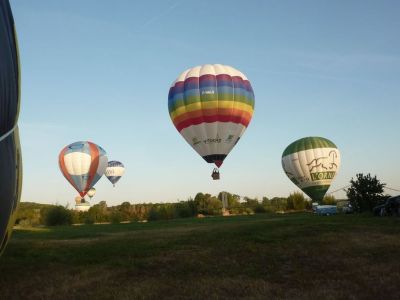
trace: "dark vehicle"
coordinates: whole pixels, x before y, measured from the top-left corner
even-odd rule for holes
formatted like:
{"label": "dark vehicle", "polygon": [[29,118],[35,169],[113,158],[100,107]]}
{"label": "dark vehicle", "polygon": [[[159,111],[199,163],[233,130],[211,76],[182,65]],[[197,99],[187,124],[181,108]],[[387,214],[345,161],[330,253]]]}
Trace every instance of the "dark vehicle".
{"label": "dark vehicle", "polygon": [[337,209],[336,205],[317,205],[316,208],[315,212],[316,214],[324,216],[328,216],[337,214]]}
{"label": "dark vehicle", "polygon": [[394,196],[387,199],[385,203],[377,206],[373,208],[373,212],[375,216],[400,216],[400,195],[398,196]]}
{"label": "dark vehicle", "polygon": [[350,214],[354,212],[353,208],[349,201],[350,200],[337,200],[336,207],[337,205],[338,212],[346,214]]}

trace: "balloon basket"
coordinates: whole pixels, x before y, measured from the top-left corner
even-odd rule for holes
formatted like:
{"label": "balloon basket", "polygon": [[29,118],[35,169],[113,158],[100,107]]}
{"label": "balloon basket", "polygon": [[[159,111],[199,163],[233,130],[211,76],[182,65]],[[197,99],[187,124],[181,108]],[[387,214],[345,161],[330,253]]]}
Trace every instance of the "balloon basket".
{"label": "balloon basket", "polygon": [[219,180],[220,178],[220,174],[218,169],[216,168],[215,167],[211,175],[211,176],[213,179],[214,180]]}

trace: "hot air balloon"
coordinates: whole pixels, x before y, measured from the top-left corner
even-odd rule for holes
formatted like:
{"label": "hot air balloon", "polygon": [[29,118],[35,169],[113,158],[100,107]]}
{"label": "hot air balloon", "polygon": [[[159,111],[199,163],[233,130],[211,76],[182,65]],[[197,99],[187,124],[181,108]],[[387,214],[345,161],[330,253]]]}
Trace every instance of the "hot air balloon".
{"label": "hot air balloon", "polygon": [[189,69],[182,73],[173,83],[169,91],[168,102],[169,113],[173,123],[182,136],[207,163],[213,163],[218,167],[213,170],[213,179],[219,179],[219,168],[229,153],[239,140],[248,126],[253,114],[255,98],[250,82],[244,74],[232,67],[219,64],[212,65],[208,64]]}
{"label": "hot air balloon", "polygon": [[108,167],[106,168],[105,175],[108,179],[113,185],[114,186],[124,173],[125,169],[124,165],[121,162],[117,161],[109,161],[108,163]]}
{"label": "hot air balloon", "polygon": [[18,47],[12,12],[10,6],[9,1],[0,1],[0,104],[0,255],[3,251],[11,235],[15,219],[17,207],[20,199],[22,182],[22,165],[19,135],[17,124],[20,104],[20,69],[18,51]]}
{"label": "hot air balloon", "polygon": [[91,200],[92,198],[95,194],[96,193],[96,189],[93,187],[87,192],[87,196],[88,195]]}
{"label": "hot air balloon", "polygon": [[65,147],[59,154],[59,166],[63,175],[78,192],[82,198],[87,194],[90,189],[94,186],[104,173],[107,166],[108,161],[105,150],[99,146],[91,142],[85,141],[79,141]]}
{"label": "hot air balloon", "polygon": [[307,137],[298,140],[289,145],[284,151],[282,155],[282,165],[285,172],[289,179],[314,201],[321,202],[331,183],[335,177],[340,166],[340,153],[335,144],[326,138],[320,137]]}

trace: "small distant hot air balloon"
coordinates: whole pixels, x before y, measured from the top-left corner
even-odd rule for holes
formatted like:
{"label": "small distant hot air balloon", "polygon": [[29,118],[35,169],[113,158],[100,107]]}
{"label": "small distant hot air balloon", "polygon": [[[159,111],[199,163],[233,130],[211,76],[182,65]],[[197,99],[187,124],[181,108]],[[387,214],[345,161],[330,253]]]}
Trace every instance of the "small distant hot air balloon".
{"label": "small distant hot air balloon", "polygon": [[20,68],[18,52],[18,45],[15,30],[14,21],[9,1],[0,1],[0,108],[0,254],[3,252],[11,235],[15,221],[17,207],[20,200],[22,181],[22,167],[21,150],[17,123],[18,119],[20,102]]}
{"label": "small distant hot air balloon", "polygon": [[106,168],[105,175],[108,179],[113,185],[115,188],[115,185],[119,180],[124,173],[125,172],[125,168],[123,164],[121,162],[117,161],[109,161],[108,163],[108,167]]}
{"label": "small distant hot air balloon", "polygon": [[108,161],[105,150],[99,146],[91,142],[83,141],[79,141],[65,147],[59,154],[59,166],[63,175],[78,192],[82,198],[87,194],[90,189],[94,186],[104,173],[107,166]]}
{"label": "small distant hot air balloon", "polygon": [[96,189],[93,187],[87,192],[87,196],[88,195],[91,200],[92,198],[95,194],[96,193]]}
{"label": "small distant hot air balloon", "polygon": [[282,165],[285,172],[291,181],[295,184],[314,201],[321,202],[331,183],[335,177],[340,166],[340,153],[335,144],[326,138],[318,137],[307,137],[298,140],[289,145],[284,151],[282,155]]}
{"label": "small distant hot air balloon", "polygon": [[[208,163],[213,163],[219,168],[224,160],[243,134],[252,118],[255,100],[253,90],[249,81],[244,74],[232,67],[219,64],[208,64],[189,69],[182,73],[173,83],[169,91],[168,102],[169,114],[176,128],[184,138],[201,157]],[[219,170],[214,168],[213,179],[219,179]]]}

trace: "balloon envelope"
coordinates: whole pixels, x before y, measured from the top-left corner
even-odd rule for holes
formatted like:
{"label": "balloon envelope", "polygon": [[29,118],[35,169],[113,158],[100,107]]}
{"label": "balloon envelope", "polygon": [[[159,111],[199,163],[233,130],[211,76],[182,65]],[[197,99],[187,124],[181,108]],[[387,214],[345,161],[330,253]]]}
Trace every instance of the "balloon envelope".
{"label": "balloon envelope", "polygon": [[118,180],[119,182],[119,180],[124,173],[125,172],[125,168],[123,164],[121,162],[117,161],[112,161],[108,162],[108,167],[106,168],[105,175],[112,184],[115,185]]}
{"label": "balloon envelope", "polygon": [[19,111],[20,99],[20,75],[17,39],[15,33],[14,22],[9,2],[7,1],[0,1],[0,104],[0,255],[3,251],[11,235],[15,220],[17,207],[20,199],[22,182],[22,165],[20,145],[17,123]]}
{"label": "balloon envelope", "polygon": [[96,191],[96,190],[93,186],[87,193],[87,195],[91,198],[95,195]]}
{"label": "balloon envelope", "polygon": [[64,176],[83,198],[87,193],[96,183],[104,173],[107,166],[108,159],[107,158],[106,153],[103,148],[91,142],[83,141],[79,141],[65,147],[59,154],[59,166],[61,171]]}
{"label": "balloon envelope", "polygon": [[173,123],[183,137],[203,159],[210,163],[214,163],[219,167],[245,131],[252,117],[254,108],[254,94],[250,82],[244,74],[232,67],[218,64],[212,65],[207,64],[189,69],[182,73],[173,83],[169,91],[168,103],[169,113]]}
{"label": "balloon envelope", "polygon": [[326,138],[318,137],[307,137],[298,140],[289,145],[284,151],[282,155],[282,166],[289,179],[295,184],[314,201],[321,202],[326,192],[329,188],[340,166],[340,153],[335,144]]}

